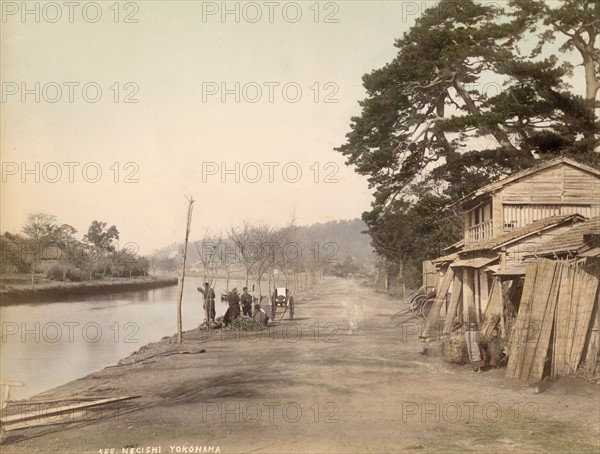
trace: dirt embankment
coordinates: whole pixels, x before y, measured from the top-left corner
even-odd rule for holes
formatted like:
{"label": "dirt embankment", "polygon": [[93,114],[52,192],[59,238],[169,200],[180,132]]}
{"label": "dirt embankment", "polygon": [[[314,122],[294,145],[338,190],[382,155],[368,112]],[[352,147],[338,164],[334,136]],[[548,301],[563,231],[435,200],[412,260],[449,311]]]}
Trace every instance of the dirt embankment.
{"label": "dirt embankment", "polygon": [[439,345],[421,343],[415,338],[421,323],[412,319],[398,326],[389,317],[401,308],[398,301],[377,293],[355,281],[328,278],[309,292],[295,296],[296,319],[283,321],[263,333],[203,332],[197,330],[185,333],[183,345],[177,345],[171,337],[145,347],[115,365],[55,389],[38,397],[51,398],[87,395],[102,396],[141,395],[139,399],[116,406],[110,406],[82,422],[12,431],[2,448],[3,453],[61,452],[72,453],[213,452],[347,452],[599,452],[599,387],[574,379],[560,380],[538,395],[525,383],[503,379],[504,369],[473,375],[469,367],[446,364],[439,358]]}
{"label": "dirt embankment", "polygon": [[135,277],[137,278],[117,278],[110,280],[83,282],[48,282],[37,284],[33,287],[25,286],[18,286],[8,287],[0,290],[0,300],[3,305],[27,303],[61,301],[69,298],[110,293],[147,290],[169,286],[177,285],[179,279],[173,278]]}

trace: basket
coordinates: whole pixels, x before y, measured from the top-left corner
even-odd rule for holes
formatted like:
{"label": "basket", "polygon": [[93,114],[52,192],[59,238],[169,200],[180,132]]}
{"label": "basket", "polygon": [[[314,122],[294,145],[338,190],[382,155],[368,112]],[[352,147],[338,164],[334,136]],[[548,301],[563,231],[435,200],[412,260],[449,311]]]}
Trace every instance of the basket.
{"label": "basket", "polygon": [[462,363],[466,362],[467,358],[467,352],[466,343],[463,334],[459,331],[454,333],[444,340],[442,346],[443,352],[443,356],[445,361],[451,363]]}

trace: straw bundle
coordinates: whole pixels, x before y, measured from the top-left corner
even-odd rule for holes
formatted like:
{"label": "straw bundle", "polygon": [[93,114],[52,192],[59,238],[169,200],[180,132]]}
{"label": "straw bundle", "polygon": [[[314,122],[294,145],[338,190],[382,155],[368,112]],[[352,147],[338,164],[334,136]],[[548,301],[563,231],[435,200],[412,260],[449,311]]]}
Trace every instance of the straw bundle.
{"label": "straw bundle", "polygon": [[451,363],[464,363],[467,358],[467,353],[466,344],[465,340],[464,335],[461,331],[457,331],[449,336],[444,340],[442,345],[443,351],[443,356],[445,361]]}

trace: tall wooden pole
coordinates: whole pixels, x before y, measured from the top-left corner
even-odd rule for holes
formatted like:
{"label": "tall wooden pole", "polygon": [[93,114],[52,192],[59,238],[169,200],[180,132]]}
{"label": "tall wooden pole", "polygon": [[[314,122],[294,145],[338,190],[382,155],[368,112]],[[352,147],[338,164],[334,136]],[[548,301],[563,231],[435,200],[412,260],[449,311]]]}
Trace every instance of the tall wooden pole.
{"label": "tall wooden pole", "polygon": [[177,309],[177,343],[182,344],[182,301],[184,285],[185,271],[187,255],[188,242],[191,225],[193,206],[194,201],[193,197],[187,198],[188,202],[188,209],[186,229],[185,240],[183,250],[183,256],[181,272],[179,291]]}

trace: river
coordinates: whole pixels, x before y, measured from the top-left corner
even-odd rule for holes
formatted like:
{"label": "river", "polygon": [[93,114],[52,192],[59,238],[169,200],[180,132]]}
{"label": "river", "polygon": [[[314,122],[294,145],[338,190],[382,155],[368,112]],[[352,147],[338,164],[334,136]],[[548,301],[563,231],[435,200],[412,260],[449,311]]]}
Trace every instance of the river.
{"label": "river", "polygon": [[[158,289],[83,297],[60,302],[12,305],[0,308],[1,333],[0,356],[0,379],[22,381],[26,386],[22,388],[11,388],[11,399],[19,399],[29,397],[113,364],[145,345],[176,333],[176,308],[178,285]],[[196,289],[203,282],[197,277],[188,277],[185,282],[182,309],[184,331],[197,327],[204,318],[201,296]],[[218,280],[215,285],[217,316],[224,315],[228,303],[220,301],[220,295],[225,287],[225,280]],[[241,291],[244,281],[231,279],[230,288],[236,286]]]}

